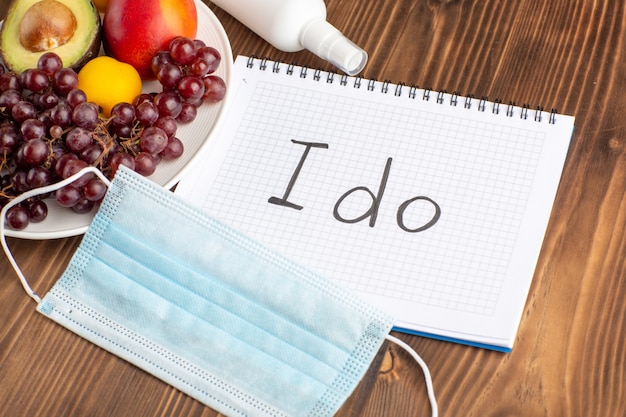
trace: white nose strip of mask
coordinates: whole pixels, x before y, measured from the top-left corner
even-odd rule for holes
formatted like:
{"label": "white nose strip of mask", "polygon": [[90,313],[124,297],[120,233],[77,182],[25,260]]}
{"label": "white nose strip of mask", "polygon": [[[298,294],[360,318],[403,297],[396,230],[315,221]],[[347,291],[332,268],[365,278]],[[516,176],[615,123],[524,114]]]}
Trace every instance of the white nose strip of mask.
{"label": "white nose strip of mask", "polygon": [[[2,245],[25,290],[37,303],[39,312],[95,344],[141,368],[203,403],[228,416],[271,417],[332,417],[361,380],[386,338],[409,352],[423,369],[433,417],[438,413],[428,367],[406,343],[388,334],[393,326],[392,318],[338,286],[265,247],[181,200],[178,196],[122,166],[110,184],[97,169],[89,168],[57,184],[28,192],[10,202],[1,212],[0,229]],[[36,195],[58,189],[86,173],[99,176],[110,186],[107,194],[64,273],[42,299],[33,291],[10,252],[5,237],[5,214],[10,207]]]}

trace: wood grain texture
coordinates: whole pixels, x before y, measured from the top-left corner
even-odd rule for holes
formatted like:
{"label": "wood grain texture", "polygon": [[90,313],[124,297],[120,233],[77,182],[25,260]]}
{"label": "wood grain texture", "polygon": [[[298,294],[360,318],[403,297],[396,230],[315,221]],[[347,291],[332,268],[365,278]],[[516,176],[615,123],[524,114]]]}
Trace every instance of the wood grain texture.
{"label": "wood grain texture", "polygon": [[[391,81],[512,102],[553,109],[576,116],[576,127],[550,222],[513,352],[505,354],[406,335],[398,335],[420,353],[431,369],[441,416],[580,416],[626,416],[626,191],[626,6],[622,0],[525,0],[513,1],[491,0],[326,0],[329,20],[370,53],[363,77]],[[8,262],[0,258],[0,416],[214,416],[218,414],[138,369],[90,344],[36,313],[33,304],[24,293]],[[386,345],[363,382],[337,416],[394,417],[430,415],[421,371],[408,355],[393,345]],[[79,242],[79,237],[50,241],[24,241],[10,238],[10,244],[35,289],[43,294],[60,275]],[[214,5],[210,5],[228,31],[234,54],[253,55],[329,70],[334,68],[306,51],[290,54],[277,51]],[[0,13],[7,9],[6,1],[0,5]]]}

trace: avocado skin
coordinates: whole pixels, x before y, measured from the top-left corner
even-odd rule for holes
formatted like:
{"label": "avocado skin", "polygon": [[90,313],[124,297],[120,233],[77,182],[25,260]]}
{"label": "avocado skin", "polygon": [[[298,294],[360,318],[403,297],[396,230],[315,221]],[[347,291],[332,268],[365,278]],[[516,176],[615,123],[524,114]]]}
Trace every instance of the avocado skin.
{"label": "avocado skin", "polygon": [[73,43],[78,38],[77,44],[67,45],[40,52],[32,52],[23,47],[19,40],[19,24],[24,12],[38,0],[13,0],[10,5],[5,16],[3,16],[2,27],[0,31],[0,55],[5,66],[8,70],[20,73],[27,69],[36,67],[38,58],[45,52],[55,52],[60,56],[65,67],[72,68],[77,71],[90,60],[100,54],[102,34],[102,25],[99,13],[92,0],[59,0],[72,10],[80,24],[72,38]]}

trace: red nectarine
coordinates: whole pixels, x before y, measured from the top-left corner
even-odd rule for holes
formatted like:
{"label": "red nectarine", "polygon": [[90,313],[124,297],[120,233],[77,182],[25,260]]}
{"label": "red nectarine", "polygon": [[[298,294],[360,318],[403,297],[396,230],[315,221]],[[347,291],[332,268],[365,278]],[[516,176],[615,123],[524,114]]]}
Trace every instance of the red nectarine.
{"label": "red nectarine", "polygon": [[137,69],[143,79],[154,79],[149,62],[158,51],[167,49],[169,41],[179,35],[194,39],[196,36],[198,20],[194,0],[110,0],[103,19],[104,47],[106,53],[120,61],[130,64]]}

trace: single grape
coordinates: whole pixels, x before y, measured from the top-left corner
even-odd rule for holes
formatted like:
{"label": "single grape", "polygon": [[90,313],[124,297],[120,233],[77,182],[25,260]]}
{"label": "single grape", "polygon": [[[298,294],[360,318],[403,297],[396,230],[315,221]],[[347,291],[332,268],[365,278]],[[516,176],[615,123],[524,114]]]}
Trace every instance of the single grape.
{"label": "single grape", "polygon": [[79,188],[73,184],[69,184],[60,189],[55,192],[55,198],[58,204],[62,207],[71,207],[77,204],[83,198]]}
{"label": "single grape", "polygon": [[14,172],[11,176],[11,182],[16,193],[23,193],[31,189],[30,185],[28,184],[27,177],[27,171],[19,170]]}
{"label": "single grape", "polygon": [[197,107],[194,103],[184,102],[182,104],[182,109],[179,115],[177,116],[176,120],[181,123],[188,123],[196,119],[197,113]]}
{"label": "single grape", "polygon": [[[79,172],[88,166],[86,162],[82,160],[77,158],[68,160],[63,168],[61,175],[62,178],[67,178]],[[81,187],[85,185],[90,179],[94,177],[94,173],[86,173],[71,183],[77,187]]]}
{"label": "single grape", "polygon": [[168,48],[170,55],[172,59],[176,64],[183,65],[187,65],[191,63],[195,59],[197,50],[195,42],[191,39],[181,36],[177,36],[170,41]]}
{"label": "single grape", "polygon": [[52,181],[52,173],[47,169],[39,165],[40,166],[35,166],[29,169],[27,173],[26,179],[28,183],[31,188],[37,188],[45,186],[50,185]]}
{"label": "single grape", "polygon": [[53,165],[53,169],[55,174],[59,177],[63,178],[63,172],[66,164],[71,160],[78,159],[77,155],[73,153],[65,153],[57,157]]}
{"label": "single grape", "polygon": [[154,124],[158,120],[159,116],[159,112],[155,104],[151,101],[142,101],[136,108],[136,119],[144,126],[150,126]]}
{"label": "single grape", "polygon": [[173,137],[176,133],[178,126],[176,119],[170,116],[163,116],[158,119],[154,124],[154,126],[158,127],[164,130],[169,138]]}
{"label": "single grape", "polygon": [[52,123],[53,123],[59,126],[63,129],[69,128],[72,124],[72,109],[69,105],[64,102],[61,102],[51,109],[50,116]]}
{"label": "single grape", "polygon": [[58,95],[53,91],[46,91],[39,96],[38,105],[41,109],[50,109],[56,106],[60,102]]}
{"label": "single grape", "polygon": [[202,77],[209,74],[210,67],[208,63],[202,58],[195,58],[193,62],[189,66],[189,74],[197,76]]}
{"label": "single grape", "polygon": [[205,87],[205,91],[203,97],[204,102],[211,103],[217,102],[223,99],[226,93],[226,85],[224,81],[220,76],[210,75],[203,78],[203,80]]}
{"label": "single grape", "polygon": [[117,104],[112,108],[111,113],[111,123],[120,126],[131,126],[135,118],[135,108],[132,104],[123,102]]}
{"label": "single grape", "polygon": [[67,134],[65,140],[66,145],[70,151],[78,153],[85,149],[89,145],[92,143],[92,137],[90,131],[84,128],[80,127],[73,127]]}
{"label": "single grape", "polygon": [[9,89],[4,91],[0,96],[0,107],[4,107],[10,112],[14,106],[22,100],[22,96],[17,89]]}
{"label": "single grape", "polygon": [[21,230],[27,227],[30,221],[29,213],[27,209],[23,207],[18,205],[19,206],[14,206],[9,209],[6,214],[6,221],[9,227],[15,230]]}
{"label": "single grape", "polygon": [[52,85],[55,91],[61,94],[68,94],[72,89],[76,88],[78,82],[78,78],[77,74],[73,69],[69,68],[62,68],[57,71],[54,75],[52,81]]}
{"label": "single grape", "polygon": [[154,99],[154,103],[158,110],[159,116],[170,116],[175,118],[179,115],[182,110],[182,105],[181,100],[178,94],[172,91],[165,91],[156,95]]}
{"label": "single grape", "polygon": [[196,58],[200,58],[206,62],[208,67],[207,74],[214,73],[218,68],[221,62],[221,55],[218,50],[209,46],[205,46],[198,49],[196,54]]}
{"label": "single grape", "polygon": [[49,78],[47,74],[42,70],[34,68],[25,70],[21,73],[20,80],[23,87],[33,92],[41,92],[46,89],[49,85]]}
{"label": "single grape", "polygon": [[24,161],[31,165],[40,165],[44,163],[48,158],[50,154],[50,150],[48,146],[44,140],[36,138],[37,139],[32,139],[24,143],[22,147]]}
{"label": "single grape", "polygon": [[56,53],[52,52],[44,52],[39,58],[37,64],[37,68],[47,74],[48,77],[53,77],[56,72],[63,68],[63,63],[60,57]]}
{"label": "single grape", "polygon": [[91,179],[84,185],[83,190],[83,194],[86,199],[92,201],[96,202],[101,200],[104,196],[106,194],[107,188],[103,181],[96,177]]}
{"label": "single grape", "polygon": [[155,172],[158,162],[158,161],[151,153],[145,152],[139,152],[135,157],[135,171],[142,175],[147,176],[151,175]]}
{"label": "single grape", "polygon": [[20,78],[18,74],[14,72],[6,72],[0,75],[0,91],[16,90],[16,91],[20,90]]}
{"label": "single grape", "polygon": [[199,77],[192,75],[187,75],[181,79],[176,88],[177,91],[184,100],[193,101],[201,100],[204,94],[205,88],[203,81]]}
{"label": "single grape", "polygon": [[20,141],[18,134],[15,129],[11,126],[4,126],[0,128],[0,154],[6,153],[9,154],[13,153],[16,149]]}
{"label": "single grape", "polygon": [[97,143],[92,143],[83,149],[79,154],[79,158],[85,162],[90,165],[97,161],[100,157],[103,151],[101,145]]}
{"label": "single grape", "polygon": [[57,139],[61,138],[63,133],[63,129],[61,126],[57,125],[51,125],[49,129],[49,134],[52,139]]}
{"label": "single grape", "polygon": [[44,137],[46,133],[46,127],[44,123],[40,120],[31,118],[32,119],[27,119],[21,123],[20,128],[20,132],[23,138],[27,141],[31,139],[39,139]]}
{"label": "single grape", "polygon": [[166,62],[161,65],[157,70],[156,75],[157,79],[166,90],[175,89],[178,84],[183,77],[183,72],[180,67],[176,64],[172,62]]}
{"label": "single grape", "polygon": [[95,204],[94,202],[89,200],[85,198],[83,198],[78,201],[71,207],[73,211],[79,214],[84,214],[90,212],[93,208]]}
{"label": "single grape", "polygon": [[144,129],[141,134],[139,144],[140,148],[144,151],[153,154],[157,154],[164,150],[167,145],[168,141],[168,136],[164,130],[155,126],[151,126]]}
{"label": "single grape", "polygon": [[90,102],[86,102],[78,105],[72,110],[72,120],[75,125],[79,126],[91,131],[97,126],[99,120],[98,115],[98,109],[96,105]]}
{"label": "single grape", "polygon": [[33,104],[25,100],[21,100],[14,105],[11,109],[11,115],[14,120],[19,124],[23,123],[26,119],[33,119],[37,117],[37,110]]}
{"label": "single grape", "polygon": [[155,76],[157,75],[159,70],[165,63],[172,62],[172,60],[170,56],[169,51],[159,51],[152,57],[151,62],[151,68]]}
{"label": "single grape", "polygon": [[130,138],[134,134],[133,125],[122,125],[110,124],[107,128],[108,132],[111,137],[124,138]]}
{"label": "single grape", "polygon": [[27,203],[26,207],[28,211],[30,222],[34,223],[38,223],[42,221],[47,217],[48,211],[48,207],[46,203],[42,200],[35,200]]}
{"label": "single grape", "polygon": [[116,152],[109,160],[109,166],[111,169],[111,175],[115,175],[116,172],[120,165],[123,165],[133,170],[135,169],[135,163],[134,158],[130,155],[126,153],[122,152]]}
{"label": "single grape", "polygon": [[67,104],[72,108],[74,108],[80,104],[83,103],[87,102],[87,97],[84,91],[76,88],[74,88],[68,92],[66,99]]}
{"label": "single grape", "polygon": [[164,150],[159,154],[162,158],[170,160],[178,158],[182,155],[184,150],[184,146],[181,140],[177,136],[169,139],[168,143]]}

